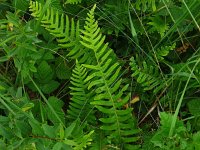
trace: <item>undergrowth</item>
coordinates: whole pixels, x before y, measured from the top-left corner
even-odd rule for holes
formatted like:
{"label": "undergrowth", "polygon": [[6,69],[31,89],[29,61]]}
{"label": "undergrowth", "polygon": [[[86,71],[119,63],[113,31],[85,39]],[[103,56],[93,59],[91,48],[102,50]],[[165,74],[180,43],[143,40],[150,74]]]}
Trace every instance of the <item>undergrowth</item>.
{"label": "undergrowth", "polygon": [[139,149],[146,150],[150,149],[200,150],[200,103],[199,99],[200,75],[200,55],[199,51],[200,15],[199,10],[200,0],[133,0],[109,0],[105,1],[99,0],[66,0],[62,1],[54,0],[39,0],[35,1],[25,0],[3,0],[0,4],[0,126],[0,149],[39,150],[49,149],[58,150],[66,149],[71,150],[132,150]]}

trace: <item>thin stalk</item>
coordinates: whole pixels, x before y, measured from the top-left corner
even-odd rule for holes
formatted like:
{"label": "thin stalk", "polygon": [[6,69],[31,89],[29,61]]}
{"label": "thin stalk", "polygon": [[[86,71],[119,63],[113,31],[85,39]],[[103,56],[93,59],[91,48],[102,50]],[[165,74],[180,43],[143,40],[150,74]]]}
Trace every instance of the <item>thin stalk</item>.
{"label": "thin stalk", "polygon": [[63,122],[59,117],[52,106],[51,105],[48,101],[46,97],[44,95],[40,89],[34,81],[30,75],[29,76],[29,77],[32,82],[36,88],[43,99],[54,115],[59,122],[61,123],[64,128],[66,128]]}
{"label": "thin stalk", "polygon": [[175,114],[174,113],[173,117],[170,129],[169,136],[170,138],[173,134],[176,123],[177,118],[178,116],[179,110],[180,110],[183,99],[188,85],[191,78],[195,69],[199,63],[200,61],[200,59],[198,59],[191,72],[189,77],[188,78],[188,79],[184,88],[181,96],[179,100],[179,102],[176,109]]}
{"label": "thin stalk", "polygon": [[[14,115],[16,115],[14,111],[6,104],[2,98],[1,99],[0,97],[0,101],[10,112]],[[1,97],[1,94],[0,96]]]}
{"label": "thin stalk", "polygon": [[200,27],[197,22],[190,10],[185,2],[185,0],[183,0],[183,4],[184,4],[186,8],[193,20],[199,31],[200,31]]}

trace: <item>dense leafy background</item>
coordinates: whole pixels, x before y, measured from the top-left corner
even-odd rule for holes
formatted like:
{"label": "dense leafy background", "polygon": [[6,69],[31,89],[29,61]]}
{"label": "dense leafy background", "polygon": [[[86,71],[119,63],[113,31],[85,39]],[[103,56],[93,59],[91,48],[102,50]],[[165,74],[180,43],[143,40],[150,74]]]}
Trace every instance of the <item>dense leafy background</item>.
{"label": "dense leafy background", "polygon": [[50,149],[58,150],[65,149],[73,149],[77,150],[86,149],[94,150],[121,149],[147,149],[200,150],[200,145],[200,55],[199,51],[200,43],[200,15],[199,11],[200,5],[200,0],[105,0],[39,0],[35,1],[23,0],[1,0],[0,5],[0,149],[17,149],[21,150]]}

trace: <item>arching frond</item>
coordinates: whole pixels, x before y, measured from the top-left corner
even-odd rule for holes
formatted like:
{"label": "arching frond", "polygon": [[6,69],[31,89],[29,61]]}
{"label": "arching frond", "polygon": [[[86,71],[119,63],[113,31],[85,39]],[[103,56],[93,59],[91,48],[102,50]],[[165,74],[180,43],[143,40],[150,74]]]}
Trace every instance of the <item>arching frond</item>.
{"label": "arching frond", "polygon": [[121,68],[118,62],[113,62],[113,51],[108,47],[108,43],[104,44],[105,36],[102,35],[98,26],[98,22],[94,18],[94,12],[96,5],[95,5],[88,14],[88,16],[86,19],[85,26],[83,27],[86,29],[82,31],[83,34],[81,44],[89,49],[94,52],[97,63],[96,65],[82,65],[92,70],[88,76],[85,81],[89,83],[88,88],[89,90],[94,89],[96,94],[94,100],[91,104],[95,106],[98,110],[104,114],[100,120],[102,123],[101,129],[105,131],[111,141],[121,147],[124,147],[124,149],[133,149],[136,147],[132,145],[138,138],[133,135],[139,131],[134,127],[134,122],[132,116],[132,109],[128,107],[125,111],[123,108],[124,105],[127,104],[130,98],[130,94],[124,96],[124,92],[128,89],[128,85],[122,87],[122,79],[120,79],[120,72]]}
{"label": "arching frond", "polygon": [[[72,58],[73,59],[78,59],[80,63],[91,63],[92,59],[90,58],[91,54],[91,53],[80,44],[80,34],[79,21],[74,21],[73,17],[70,21],[69,16],[62,14],[60,14],[58,10],[56,10],[53,8],[48,8],[44,15],[42,17],[41,22],[43,27],[47,30],[54,36],[56,37],[58,42],[60,46],[69,50],[68,56]],[[31,15],[35,17],[37,19],[39,19],[42,14],[43,8],[42,4],[37,2],[30,1],[30,10],[32,13]]]}

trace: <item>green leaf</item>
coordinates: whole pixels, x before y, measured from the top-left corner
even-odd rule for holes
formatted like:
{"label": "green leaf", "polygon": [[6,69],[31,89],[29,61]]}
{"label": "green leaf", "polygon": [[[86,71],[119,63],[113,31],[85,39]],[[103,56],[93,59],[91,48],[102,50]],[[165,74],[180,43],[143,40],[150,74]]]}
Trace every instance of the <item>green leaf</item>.
{"label": "green leaf", "polygon": [[54,73],[51,67],[46,61],[42,61],[38,67],[37,69],[37,73],[35,73],[35,78],[36,78],[38,79],[40,83],[47,83],[52,80],[52,79],[54,75]]}
{"label": "green leaf", "polygon": [[41,86],[42,91],[46,94],[49,94],[54,91],[59,87],[60,83],[56,81],[52,80],[47,83],[42,85]]}
{"label": "green leaf", "polygon": [[44,131],[44,132],[48,137],[52,138],[56,138],[57,134],[56,127],[54,126],[50,126],[46,124],[43,124],[42,127]]}
{"label": "green leaf", "polygon": [[32,128],[32,133],[35,135],[43,136],[44,134],[44,132],[42,128],[40,123],[39,122],[35,120],[29,119],[28,121]]}
{"label": "green leaf", "polygon": [[193,135],[193,139],[194,149],[196,150],[200,149],[200,132],[198,132]]}
{"label": "green leaf", "polygon": [[[49,103],[53,108],[59,117],[64,123],[65,121],[65,115],[62,109],[62,108],[64,104],[65,103],[61,102],[63,101],[57,98],[52,96],[53,97],[49,97],[48,101]],[[53,113],[51,111],[48,106],[46,106],[46,110],[48,118],[51,122],[55,124],[55,125],[59,123],[59,122],[55,117]]]}
{"label": "green leaf", "polygon": [[54,145],[52,150],[73,150],[72,147],[67,145],[62,142],[58,142]]}
{"label": "green leaf", "polygon": [[74,122],[70,124],[70,126],[66,128],[65,133],[65,138],[67,138],[72,135],[72,133],[76,126],[77,122],[78,121],[74,121]]}
{"label": "green leaf", "polygon": [[67,63],[69,63],[64,60],[62,59],[64,58],[59,58],[57,59],[56,60],[56,67],[55,65],[56,70],[56,74],[59,79],[70,79],[71,74],[71,70]]}
{"label": "green leaf", "polygon": [[152,33],[156,31],[162,36],[160,37],[163,37],[165,33],[169,28],[168,24],[167,23],[164,18],[163,18],[158,15],[155,16],[150,18],[150,20],[151,20],[148,24],[152,26],[149,31],[151,33],[152,31]]}
{"label": "green leaf", "polygon": [[199,110],[200,106],[200,102],[199,99],[195,99],[188,102],[188,107],[191,114],[195,116],[200,116],[200,111]]}
{"label": "green leaf", "polygon": [[26,11],[26,10],[29,6],[29,0],[13,0],[12,3],[14,8],[15,8],[21,11]]}

